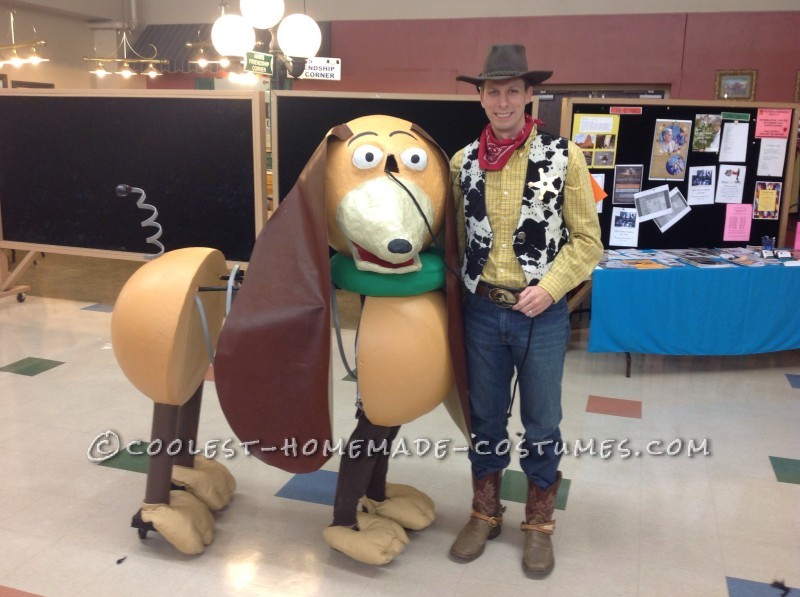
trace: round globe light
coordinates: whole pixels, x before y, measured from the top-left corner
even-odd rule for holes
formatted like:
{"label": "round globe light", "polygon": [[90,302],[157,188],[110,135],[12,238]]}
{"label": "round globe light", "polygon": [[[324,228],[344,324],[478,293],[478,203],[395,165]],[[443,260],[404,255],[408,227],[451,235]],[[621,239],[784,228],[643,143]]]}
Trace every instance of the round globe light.
{"label": "round globe light", "polygon": [[240,0],[240,8],[242,15],[253,28],[260,29],[269,29],[278,23],[283,15],[285,7],[283,0]]}
{"label": "round globe light", "polygon": [[214,23],[211,33],[212,44],[218,53],[223,56],[238,56],[242,57],[255,46],[256,38],[254,30],[241,15],[231,14],[225,14]]}
{"label": "round globe light", "polygon": [[317,23],[309,16],[297,13],[289,15],[282,20],[278,28],[277,35],[278,43],[285,56],[310,58],[315,56],[321,46],[321,32]]}

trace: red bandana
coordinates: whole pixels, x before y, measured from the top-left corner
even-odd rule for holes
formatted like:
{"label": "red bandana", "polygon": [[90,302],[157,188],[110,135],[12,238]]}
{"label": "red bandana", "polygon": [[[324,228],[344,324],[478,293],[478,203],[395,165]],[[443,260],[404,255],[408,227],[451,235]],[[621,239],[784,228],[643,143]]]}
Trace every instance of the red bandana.
{"label": "red bandana", "polygon": [[525,123],[523,129],[514,137],[510,139],[497,139],[494,134],[490,123],[487,125],[481,134],[479,144],[478,158],[480,167],[485,170],[501,170],[510,158],[514,150],[523,145],[530,134],[534,124],[544,124],[538,119],[534,120],[530,115],[525,114]]}

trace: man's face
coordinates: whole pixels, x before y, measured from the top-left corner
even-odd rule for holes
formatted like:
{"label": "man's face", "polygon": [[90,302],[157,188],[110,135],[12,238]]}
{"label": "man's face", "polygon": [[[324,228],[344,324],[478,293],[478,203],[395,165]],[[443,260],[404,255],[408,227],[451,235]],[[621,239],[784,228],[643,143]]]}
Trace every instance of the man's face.
{"label": "man's face", "polygon": [[526,89],[525,81],[520,78],[507,80],[497,81],[488,80],[484,82],[480,92],[480,102],[486,113],[496,137],[500,139],[512,138],[524,128],[525,105],[532,100],[533,89],[529,85]]}

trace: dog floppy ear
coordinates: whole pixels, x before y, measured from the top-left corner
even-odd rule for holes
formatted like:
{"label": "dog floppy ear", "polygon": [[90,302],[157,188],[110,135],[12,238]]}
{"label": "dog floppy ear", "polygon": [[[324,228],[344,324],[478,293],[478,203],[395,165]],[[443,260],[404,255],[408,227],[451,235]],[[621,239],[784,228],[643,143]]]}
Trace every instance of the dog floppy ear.
{"label": "dog floppy ear", "polygon": [[467,440],[471,442],[470,412],[467,379],[467,365],[463,318],[463,300],[462,295],[463,287],[460,275],[460,269],[454,200],[451,187],[448,183],[445,211],[445,292],[447,305],[448,327],[448,334],[455,384],[455,392],[450,395],[445,403],[446,409]]}
{"label": "dog floppy ear", "polygon": [[[290,472],[305,473],[319,469],[330,456],[323,451],[324,443],[331,440],[330,324],[331,292],[324,177],[328,140],[331,135],[348,137],[349,129],[340,126],[331,130],[312,156],[296,183],[258,236],[244,280],[221,332],[215,362],[215,379],[221,405],[231,427],[242,442],[257,441],[250,449],[251,453],[264,462]],[[296,445],[294,451],[281,448]]]}

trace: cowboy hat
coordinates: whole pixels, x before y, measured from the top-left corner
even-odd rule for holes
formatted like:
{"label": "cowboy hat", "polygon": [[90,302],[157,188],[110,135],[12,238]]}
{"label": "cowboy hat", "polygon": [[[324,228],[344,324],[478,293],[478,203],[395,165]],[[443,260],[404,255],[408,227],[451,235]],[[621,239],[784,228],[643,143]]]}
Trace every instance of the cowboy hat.
{"label": "cowboy hat", "polygon": [[470,77],[461,75],[457,76],[456,80],[468,82],[480,87],[485,80],[503,80],[517,78],[523,78],[532,85],[538,85],[552,76],[552,71],[528,71],[528,67],[525,52],[525,46],[518,44],[505,44],[503,45],[495,45],[490,48],[482,73],[476,77]]}

